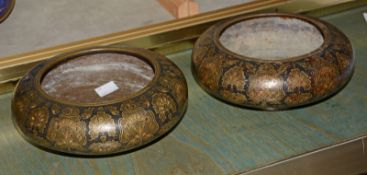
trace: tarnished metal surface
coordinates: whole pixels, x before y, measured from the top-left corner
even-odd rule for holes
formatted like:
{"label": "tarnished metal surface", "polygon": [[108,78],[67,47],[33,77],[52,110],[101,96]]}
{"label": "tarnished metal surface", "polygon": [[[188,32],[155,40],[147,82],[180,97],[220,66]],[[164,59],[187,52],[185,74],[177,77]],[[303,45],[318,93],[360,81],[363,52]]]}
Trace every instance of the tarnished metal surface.
{"label": "tarnished metal surface", "polygon": [[[345,142],[350,146],[347,141],[367,135],[367,122],[366,117],[367,107],[367,73],[366,44],[367,32],[366,24],[361,14],[367,10],[366,6],[358,8],[343,11],[338,8],[338,12],[321,18],[331,23],[343,31],[351,41],[355,50],[356,68],[352,79],[343,90],[331,98],[315,105],[284,111],[268,112],[249,110],[225,104],[208,95],[195,82],[190,69],[191,52],[178,47],[179,53],[168,56],[184,72],[189,88],[189,104],[185,116],[179,125],[169,134],[157,142],[134,152],[130,152],[116,156],[97,158],[73,157],[49,153],[27,143],[17,132],[12,124],[10,105],[12,93],[0,94],[0,156],[3,160],[0,166],[0,172],[5,175],[22,174],[28,175],[33,174],[121,174],[133,175],[156,174],[162,175],[181,174],[237,174],[268,166],[283,160],[292,160],[305,154],[313,158],[315,151],[327,152],[331,158],[317,159],[317,166],[333,165],[332,170],[327,173],[318,167],[312,166],[307,167],[312,174],[333,174],[337,171],[340,175],[351,173],[363,173],[366,164],[360,161],[363,156],[363,144],[358,141],[358,146],[351,146],[353,149],[345,150],[343,146],[336,152],[328,150],[335,145]],[[298,164],[292,167],[288,172],[302,175],[302,167],[313,164]],[[357,162],[352,164],[344,164],[343,158],[346,158],[348,163]],[[29,69],[29,67],[23,67],[24,71]],[[296,8],[303,9],[303,5]],[[175,34],[182,36],[180,32]],[[348,157],[344,157],[344,152]],[[335,153],[335,157],[330,155]],[[325,9],[322,9],[324,15]]]}
{"label": "tarnished metal surface", "polygon": [[[42,63],[33,68],[29,73],[20,80],[15,90],[12,104],[13,118],[14,123],[24,137],[33,144],[52,150],[73,154],[92,155],[102,155],[116,153],[133,149],[140,147],[166,134],[178,123],[183,116],[187,105],[187,86],[186,81],[182,73],[173,63],[163,56],[150,51],[141,49],[119,48],[94,48],[67,54]],[[88,102],[70,101],[66,101],[62,98],[57,98],[46,93],[41,87],[41,82],[46,73],[55,66],[66,60],[76,56],[97,53],[108,53],[112,52],[134,55],[148,62],[154,68],[154,78],[143,89],[125,96],[104,101]]]}
{"label": "tarnished metal surface", "polygon": [[[266,14],[243,16],[221,23],[215,25],[202,34],[196,43],[192,54],[193,72],[199,83],[206,91],[215,96],[226,101],[239,105],[262,109],[283,109],[313,103],[332,95],[346,84],[352,75],[354,65],[354,61],[352,47],[348,38],[339,30],[332,25],[318,19],[294,14],[271,13]],[[280,51],[272,50],[266,52],[274,52],[274,56],[269,53],[264,56],[269,58],[257,58],[241,55],[227,49],[222,43],[229,43],[228,39],[234,39],[238,38],[240,34],[226,34],[227,28],[242,21],[254,19],[261,19],[272,18],[272,20],[267,22],[254,22],[242,30],[251,30],[247,33],[255,33],[260,31],[267,27],[277,27],[275,17],[284,18],[285,20],[296,19],[308,22],[320,30],[324,39],[322,45],[316,49],[300,56],[285,56],[288,54],[295,55],[286,50]],[[297,23],[293,23],[287,22],[287,24],[281,24],[286,31],[289,27],[290,32],[301,33],[305,30],[312,30]],[[245,41],[239,41],[234,44],[240,45],[240,42],[249,42],[245,47],[249,47],[257,42]],[[260,50],[261,54],[251,52],[252,54],[263,55],[265,51]],[[241,26],[236,26],[237,30],[241,30]],[[295,47],[304,47],[301,43]],[[269,41],[271,36],[267,36]],[[230,46],[233,47],[233,42]]]}

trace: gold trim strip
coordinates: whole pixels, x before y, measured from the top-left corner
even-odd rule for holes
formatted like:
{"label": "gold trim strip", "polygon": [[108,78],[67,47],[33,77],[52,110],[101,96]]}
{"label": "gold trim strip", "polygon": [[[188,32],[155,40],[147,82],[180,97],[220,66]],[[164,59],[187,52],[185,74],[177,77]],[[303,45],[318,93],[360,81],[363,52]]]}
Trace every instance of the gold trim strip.
{"label": "gold trim strip", "polygon": [[102,46],[120,43],[127,44],[126,45],[144,48],[152,48],[153,46],[157,46],[163,43],[168,43],[178,39],[177,37],[184,39],[183,35],[177,35],[177,31],[185,31],[186,35],[190,35],[191,30],[187,30],[188,28],[196,26],[200,24],[213,22],[230,17],[278,5],[290,1],[288,0],[260,0],[249,3],[216,11],[201,14],[192,17],[175,20],[131,30],[124,32],[120,32],[98,37],[57,46],[8,57],[0,58],[0,84],[18,79],[30,68],[38,62],[49,58],[58,54],[71,51],[94,46]]}
{"label": "gold trim strip", "polygon": [[[156,49],[160,50],[168,45],[170,47],[177,43],[195,39],[208,27],[220,20],[243,14],[252,12],[267,11],[300,12],[309,11],[326,7],[337,4],[342,4],[351,0],[324,0],[320,1],[316,0],[309,0],[307,4],[313,4],[306,7],[302,5],[305,2],[301,0],[259,0],[253,2],[201,14],[187,18],[165,22],[123,32],[120,32],[94,38],[48,48],[8,57],[0,58],[0,84],[19,79],[27,71],[38,62],[49,58],[58,54],[71,51],[94,46],[103,46],[108,45],[121,46],[129,46],[152,49]],[[352,3],[360,2],[366,4],[367,0],[358,0],[350,2]]]}
{"label": "gold trim strip", "polygon": [[32,62],[39,61],[52,56],[56,54],[82,48],[99,45],[99,46],[115,44],[116,43],[145,37],[170,31],[172,31],[196,25],[207,22],[214,21],[254,11],[261,9],[281,3],[287,2],[289,0],[260,0],[249,3],[216,11],[200,14],[196,16],[165,22],[123,32],[120,32],[102,36],[85,40],[79,41],[35,51],[18,55],[2,58],[0,60],[0,70],[27,62]]}
{"label": "gold trim strip", "polygon": [[367,172],[367,167],[365,166],[367,162],[367,156],[365,153],[366,149],[365,147],[367,136],[363,136],[353,139],[330,146],[306,153],[264,166],[245,172],[239,174],[244,175],[253,175],[276,174],[285,174],[289,175],[306,174],[320,175],[329,174],[351,174],[351,172],[355,172],[355,174],[361,173],[364,174]]}

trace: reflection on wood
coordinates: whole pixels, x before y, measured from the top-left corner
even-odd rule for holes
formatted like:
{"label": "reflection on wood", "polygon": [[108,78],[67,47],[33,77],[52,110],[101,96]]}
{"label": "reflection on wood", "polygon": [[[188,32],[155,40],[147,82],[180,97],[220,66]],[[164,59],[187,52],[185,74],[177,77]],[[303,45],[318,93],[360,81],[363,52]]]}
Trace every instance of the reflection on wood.
{"label": "reflection on wood", "polygon": [[339,175],[351,174],[358,175],[363,175],[362,171],[363,172],[367,172],[367,156],[365,153],[366,136],[349,142],[326,148],[321,150],[297,157],[280,162],[274,164],[267,167],[265,167],[243,174],[246,175],[265,175],[269,174],[284,175],[322,175],[326,174]]}

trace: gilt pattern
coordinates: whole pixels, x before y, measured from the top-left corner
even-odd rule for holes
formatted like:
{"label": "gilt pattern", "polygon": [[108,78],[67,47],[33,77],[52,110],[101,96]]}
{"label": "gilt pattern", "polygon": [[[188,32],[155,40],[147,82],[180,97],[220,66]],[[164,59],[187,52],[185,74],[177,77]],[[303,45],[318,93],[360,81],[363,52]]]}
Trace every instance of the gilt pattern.
{"label": "gilt pattern", "polygon": [[[312,103],[325,98],[333,94],[344,86],[348,81],[352,74],[354,66],[354,58],[351,44],[347,37],[340,31],[332,25],[318,19],[292,14],[276,14],[291,18],[294,17],[304,19],[311,22],[327,35],[325,42],[318,51],[305,55],[301,58],[270,61],[264,61],[233,54],[227,51],[223,46],[219,44],[219,35],[221,30],[238,21],[246,19],[246,16],[240,17],[227,22],[217,23],[201,35],[194,47],[192,57],[192,63],[193,73],[198,83],[208,92],[214,96],[237,105],[261,109],[281,109],[294,107]],[[250,18],[255,16],[247,16]]]}
{"label": "gilt pattern", "polygon": [[[41,68],[53,60],[42,63],[31,70],[28,75],[24,77],[20,80],[13,99],[12,106],[14,121],[20,132],[31,142],[42,147],[56,151],[64,152],[73,154],[90,155],[102,155],[122,152],[143,146],[164,135],[176,125],[182,117],[186,108],[188,95],[186,81],[182,72],[173,63],[163,56],[147,51],[140,49],[129,49],[128,51],[136,52],[145,57],[151,57],[160,66],[154,71],[158,71],[158,78],[149,86],[149,89],[140,94],[125,100],[111,104],[101,105],[91,105],[65,104],[54,99],[46,98],[43,93],[39,92],[34,80]],[[162,83],[165,88],[162,88]]]}

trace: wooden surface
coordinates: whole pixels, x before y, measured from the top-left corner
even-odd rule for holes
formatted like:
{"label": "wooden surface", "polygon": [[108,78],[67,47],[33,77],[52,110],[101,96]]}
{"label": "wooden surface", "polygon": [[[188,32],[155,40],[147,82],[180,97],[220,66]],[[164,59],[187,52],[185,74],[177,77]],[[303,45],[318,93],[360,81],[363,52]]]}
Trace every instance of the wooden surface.
{"label": "wooden surface", "polygon": [[197,3],[193,0],[158,0],[159,3],[172,15],[176,18],[181,18],[191,16],[199,13],[199,8],[198,3]]}
{"label": "wooden surface", "polygon": [[267,166],[248,172],[247,172],[242,175],[367,175],[367,157],[365,145],[366,145],[366,137],[360,138],[339,144],[299,156]]}
{"label": "wooden surface", "polygon": [[344,32],[351,40],[355,50],[356,58],[356,69],[353,77],[349,84],[338,94],[327,100],[311,106],[286,111],[272,112],[266,112],[250,110],[229,105],[215,99],[204,92],[195,82],[190,72],[190,51],[169,56],[182,70],[188,79],[189,91],[189,105],[186,115],[178,126],[167,136],[155,143],[137,151],[112,157],[96,158],[84,158],[59,155],[41,150],[27,143],[15,130],[11,121],[10,102],[12,94],[0,95],[0,156],[2,160],[0,166],[0,174],[121,174],[232,174],[239,173],[325,147],[346,141],[367,134],[367,58],[367,25],[362,17],[362,12],[367,11],[367,7],[364,7],[333,15],[322,18],[334,24]]}

